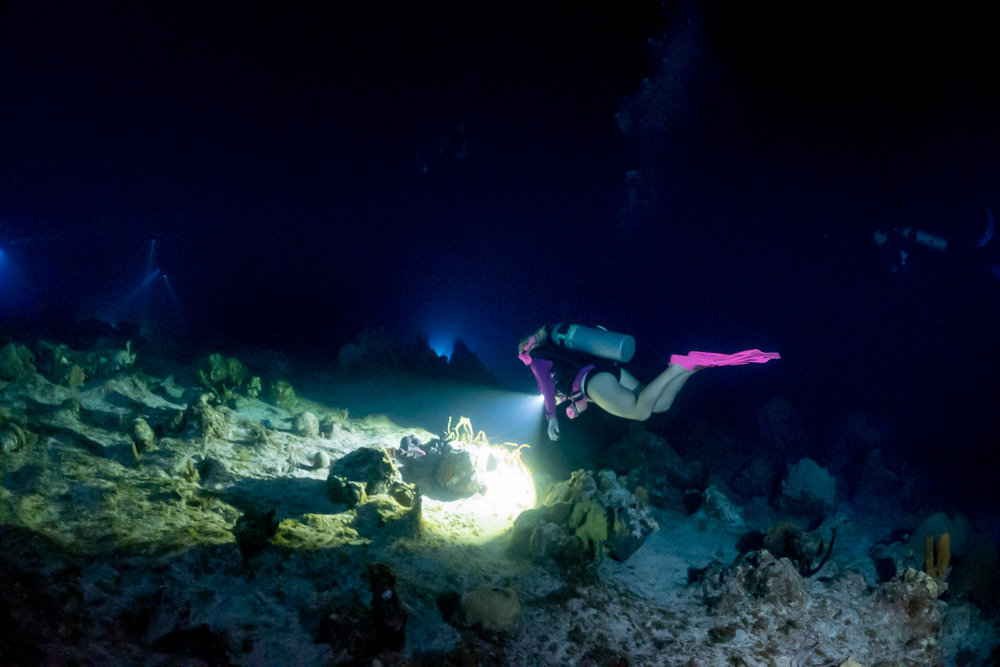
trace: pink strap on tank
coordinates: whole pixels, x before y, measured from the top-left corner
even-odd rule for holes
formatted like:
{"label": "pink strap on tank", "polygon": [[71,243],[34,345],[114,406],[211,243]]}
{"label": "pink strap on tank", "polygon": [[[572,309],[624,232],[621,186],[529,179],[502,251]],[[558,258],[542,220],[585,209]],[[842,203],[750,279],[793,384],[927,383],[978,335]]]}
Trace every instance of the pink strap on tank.
{"label": "pink strap on tank", "polygon": [[758,349],[752,349],[730,354],[696,351],[692,351],[685,355],[671,355],[670,364],[678,364],[690,370],[701,368],[734,365],[742,365],[752,363],[764,363],[773,359],[780,359],[780,354],[776,352],[763,352]]}

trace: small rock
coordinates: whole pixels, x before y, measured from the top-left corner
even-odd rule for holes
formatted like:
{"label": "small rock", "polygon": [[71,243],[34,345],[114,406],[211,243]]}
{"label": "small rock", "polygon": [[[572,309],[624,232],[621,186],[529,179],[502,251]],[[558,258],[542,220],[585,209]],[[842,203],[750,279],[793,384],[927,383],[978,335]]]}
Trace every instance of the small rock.
{"label": "small rock", "polygon": [[341,476],[331,474],[328,478],[327,483],[327,495],[330,501],[336,504],[345,504],[349,507],[352,508],[366,501],[367,497],[364,484],[360,482],[351,481]]}
{"label": "small rock", "polygon": [[266,513],[251,509],[238,518],[232,530],[239,548],[246,561],[261,551],[268,544],[271,537],[276,533],[279,522],[275,519],[276,510],[272,509]]}
{"label": "small rock", "polygon": [[324,451],[320,450],[315,453],[313,457],[313,468],[316,470],[320,470],[328,468],[330,464],[330,459],[328,454]]}
{"label": "small rock", "polygon": [[305,411],[300,413],[295,417],[294,426],[295,433],[304,437],[317,437],[319,433],[319,421],[315,414],[309,411]]}
{"label": "small rock", "polygon": [[21,449],[25,443],[25,438],[23,430],[15,424],[4,424],[0,426],[0,453],[6,454],[15,452]]}
{"label": "small rock", "polygon": [[491,633],[514,633],[520,629],[522,620],[521,606],[516,591],[508,588],[485,587],[467,592],[462,596],[461,603],[462,620],[465,625],[478,627]]}
{"label": "small rock", "polygon": [[156,436],[152,429],[144,418],[140,417],[136,417],[133,421],[130,428],[131,436],[137,452],[140,453],[151,451],[156,448]]}
{"label": "small rock", "polygon": [[272,402],[279,407],[289,410],[293,409],[297,403],[297,397],[291,384],[285,380],[280,380],[271,385],[270,394]]}

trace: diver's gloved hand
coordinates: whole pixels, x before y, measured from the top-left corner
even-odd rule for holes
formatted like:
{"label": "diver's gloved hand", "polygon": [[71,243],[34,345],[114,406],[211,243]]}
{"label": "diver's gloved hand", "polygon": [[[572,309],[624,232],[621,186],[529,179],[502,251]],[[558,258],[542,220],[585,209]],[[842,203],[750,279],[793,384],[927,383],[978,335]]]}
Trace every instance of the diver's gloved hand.
{"label": "diver's gloved hand", "polygon": [[553,417],[548,420],[548,436],[551,441],[557,441],[559,438],[559,426],[557,417]]}

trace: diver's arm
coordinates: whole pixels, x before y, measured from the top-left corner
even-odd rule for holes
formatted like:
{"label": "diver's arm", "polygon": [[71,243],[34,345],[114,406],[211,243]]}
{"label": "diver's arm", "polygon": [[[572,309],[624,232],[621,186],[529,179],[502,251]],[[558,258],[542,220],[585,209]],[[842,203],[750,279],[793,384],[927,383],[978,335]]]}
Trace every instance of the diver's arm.
{"label": "diver's arm", "polygon": [[550,420],[556,417],[556,408],[555,385],[551,372],[553,362],[549,360],[540,358],[536,358],[531,361],[530,368],[535,378],[539,391],[544,399],[544,410],[546,418]]}
{"label": "diver's arm", "polygon": [[559,428],[558,418],[554,416],[548,420],[548,425],[547,432],[549,439],[556,442],[559,438],[560,429]]}

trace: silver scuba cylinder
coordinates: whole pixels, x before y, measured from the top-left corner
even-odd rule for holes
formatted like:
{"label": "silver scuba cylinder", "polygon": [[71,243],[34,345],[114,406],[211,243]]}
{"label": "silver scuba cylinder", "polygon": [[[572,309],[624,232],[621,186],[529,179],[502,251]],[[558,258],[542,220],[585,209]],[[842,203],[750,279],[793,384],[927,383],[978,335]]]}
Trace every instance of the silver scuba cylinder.
{"label": "silver scuba cylinder", "polygon": [[565,348],[624,363],[631,360],[635,352],[635,339],[630,335],[612,332],[602,329],[574,324],[566,326],[560,324],[553,329],[552,340]]}

